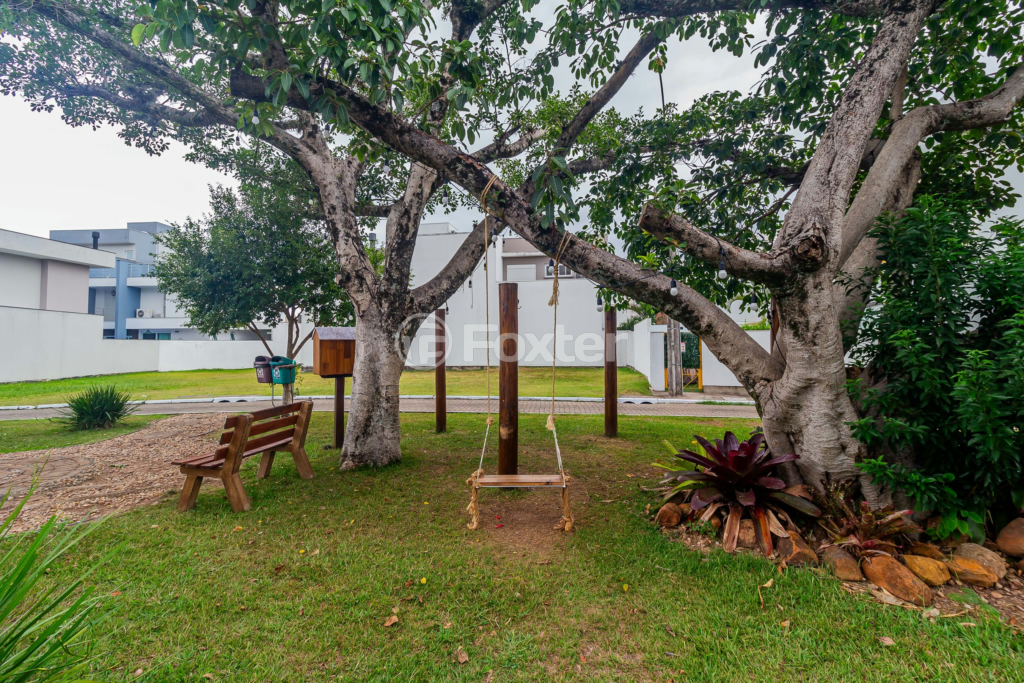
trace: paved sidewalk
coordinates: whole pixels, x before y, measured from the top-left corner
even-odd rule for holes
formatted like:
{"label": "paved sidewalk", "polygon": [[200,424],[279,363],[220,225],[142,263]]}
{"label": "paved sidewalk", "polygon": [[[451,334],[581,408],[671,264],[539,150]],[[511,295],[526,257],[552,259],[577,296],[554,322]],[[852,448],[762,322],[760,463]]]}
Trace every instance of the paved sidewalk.
{"label": "paved sidewalk", "polygon": [[[619,402],[618,413],[623,416],[674,416],[736,418],[759,418],[753,405],[727,405],[700,403],[662,403],[640,404]],[[157,414],[232,413],[250,411],[270,407],[270,401],[199,403],[148,403],[139,406],[138,414]],[[554,405],[557,414],[603,415],[605,405],[600,401],[573,401],[557,400]],[[487,401],[482,399],[461,399],[448,398],[447,409],[449,413],[487,413]],[[53,418],[59,416],[59,410],[50,408],[0,411],[0,420]],[[433,398],[401,398],[399,411],[410,413],[434,413],[434,402]],[[526,414],[547,414],[550,409],[551,401],[531,400],[519,400],[519,412]],[[334,401],[326,399],[314,399],[314,411],[334,411]],[[493,412],[497,413],[498,401],[494,398],[491,402]]]}

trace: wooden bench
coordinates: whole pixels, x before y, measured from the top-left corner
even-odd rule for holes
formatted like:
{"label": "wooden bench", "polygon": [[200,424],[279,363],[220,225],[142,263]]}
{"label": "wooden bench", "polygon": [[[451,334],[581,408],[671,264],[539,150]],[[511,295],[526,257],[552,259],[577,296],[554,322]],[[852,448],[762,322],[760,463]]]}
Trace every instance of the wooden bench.
{"label": "wooden bench", "polygon": [[311,401],[304,401],[227,418],[217,449],[212,453],[174,462],[187,477],[178,504],[178,511],[186,511],[194,507],[204,477],[216,477],[222,480],[230,503],[234,512],[249,511],[250,504],[244,490],[239,473],[242,462],[253,455],[262,454],[257,477],[268,478],[277,451],[291,453],[300,476],[306,480],[314,477],[304,446],[313,405]]}

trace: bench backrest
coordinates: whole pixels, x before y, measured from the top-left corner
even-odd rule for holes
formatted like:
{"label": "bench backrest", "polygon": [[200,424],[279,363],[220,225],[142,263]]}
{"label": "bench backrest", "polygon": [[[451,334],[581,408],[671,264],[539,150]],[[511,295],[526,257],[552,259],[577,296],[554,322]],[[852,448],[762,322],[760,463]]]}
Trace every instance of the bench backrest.
{"label": "bench backrest", "polygon": [[[240,469],[244,453],[251,452],[274,443],[289,439],[290,443],[303,448],[313,405],[311,401],[303,401],[227,418],[220,440],[221,447],[227,447],[228,451],[225,455],[225,469],[233,473]],[[232,449],[236,436],[243,432],[245,437]]]}

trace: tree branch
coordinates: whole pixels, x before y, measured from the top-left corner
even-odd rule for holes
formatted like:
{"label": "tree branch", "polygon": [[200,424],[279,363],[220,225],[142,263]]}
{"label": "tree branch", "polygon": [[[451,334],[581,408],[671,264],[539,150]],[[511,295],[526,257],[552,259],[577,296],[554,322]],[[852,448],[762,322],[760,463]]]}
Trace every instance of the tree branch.
{"label": "tree branch", "polygon": [[472,156],[483,163],[489,163],[497,159],[514,158],[542,139],[548,132],[540,127],[521,134],[515,141],[510,143],[501,138],[474,152]]}
{"label": "tree branch", "polygon": [[844,219],[839,266],[845,268],[846,262],[868,232],[889,201],[893,190],[899,187],[900,178],[922,140],[938,131],[953,131],[987,127],[1001,123],[1010,117],[1013,110],[1024,96],[1024,65],[1014,71],[1002,86],[983,98],[963,102],[915,108],[894,124],[890,136],[885,142]]}
{"label": "tree branch", "polygon": [[641,215],[639,226],[659,239],[675,244],[690,254],[711,265],[722,265],[730,275],[762,284],[777,285],[791,277],[806,264],[813,269],[820,265],[817,255],[821,245],[813,240],[806,240],[780,253],[759,253],[740,248],[697,228],[680,216],[666,213],[654,204],[647,204]]}
{"label": "tree branch", "polygon": [[478,221],[454,255],[435,277],[410,291],[410,306],[407,314],[428,313],[438,308],[453,295],[472,273],[485,253],[485,221]]}
{"label": "tree branch", "polygon": [[[623,0],[619,3],[621,15],[638,17],[683,18],[699,14],[709,14],[730,11],[750,11],[753,5],[749,0]],[[890,8],[891,2],[884,0],[777,0],[765,9],[776,11],[782,9],[805,9],[830,11],[845,15],[865,17],[881,15]]]}

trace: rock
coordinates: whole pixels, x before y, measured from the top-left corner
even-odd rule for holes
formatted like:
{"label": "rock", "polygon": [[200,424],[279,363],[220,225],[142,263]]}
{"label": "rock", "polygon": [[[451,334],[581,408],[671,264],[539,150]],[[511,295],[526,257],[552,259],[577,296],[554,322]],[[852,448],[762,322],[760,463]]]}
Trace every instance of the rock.
{"label": "rock", "polygon": [[1022,573],[1024,573],[1024,559],[1021,559],[1017,564],[1017,570]]}
{"label": "rock", "polygon": [[737,547],[752,549],[757,546],[754,528],[753,520],[749,519],[741,519],[738,536]]}
{"label": "rock", "polygon": [[944,563],[954,578],[966,583],[987,587],[994,586],[998,579],[995,573],[977,561],[963,556],[955,555]]}
{"label": "rock", "polygon": [[774,546],[778,552],[781,559],[791,566],[812,566],[818,564],[818,556],[798,534],[791,532],[789,538],[783,537],[775,539]]}
{"label": "rock", "polygon": [[679,505],[669,502],[662,506],[659,510],[656,516],[656,522],[662,527],[675,527],[679,525],[683,516],[683,512]]}
{"label": "rock", "polygon": [[828,546],[820,551],[821,561],[829,566],[836,577],[844,581],[864,581],[864,577],[861,571],[858,563],[851,555],[841,548],[837,546]]}
{"label": "rock", "polygon": [[722,523],[720,518],[718,516],[714,516],[710,521],[711,526],[717,531],[721,527]]}
{"label": "rock", "polygon": [[1024,516],[1014,520],[1001,530],[997,537],[996,542],[1000,550],[1011,557],[1024,558]]}
{"label": "rock", "polygon": [[918,555],[904,555],[903,559],[907,568],[928,585],[934,587],[942,585],[949,581],[951,577],[949,571],[943,562],[931,558]]}
{"label": "rock", "polygon": [[908,551],[908,554],[932,559],[941,562],[946,559],[940,550],[936,545],[930,543],[912,542]]}
{"label": "rock", "polygon": [[889,555],[864,557],[861,567],[866,578],[880,588],[884,589],[894,596],[917,606],[927,606],[931,604],[933,597],[931,589],[908,569]]}
{"label": "rock", "polygon": [[976,561],[983,565],[995,574],[998,580],[1002,580],[1005,576],[1007,571],[1007,565],[1004,559],[996,553],[987,549],[980,545],[972,543],[966,543],[959,546],[954,554],[959,557],[965,557]]}

